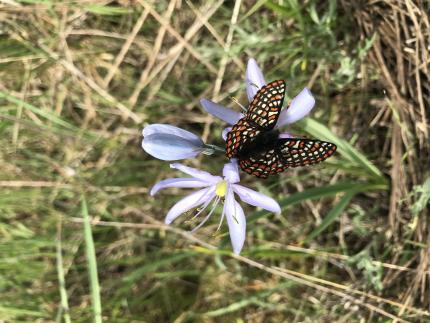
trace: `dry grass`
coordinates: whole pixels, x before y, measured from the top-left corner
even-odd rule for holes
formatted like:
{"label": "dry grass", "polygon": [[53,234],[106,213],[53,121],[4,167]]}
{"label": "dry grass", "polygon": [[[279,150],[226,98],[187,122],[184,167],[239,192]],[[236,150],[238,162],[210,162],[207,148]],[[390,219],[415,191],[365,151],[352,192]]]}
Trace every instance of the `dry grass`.
{"label": "dry grass", "polygon": [[[430,37],[429,4],[424,1],[408,1],[386,1],[382,3],[363,2],[359,7],[343,2],[347,10],[353,10],[354,16],[362,31],[362,38],[376,33],[377,39],[370,53],[370,59],[381,72],[381,79],[388,92],[385,108],[392,121],[391,134],[391,190],[389,219],[394,241],[402,241],[408,234],[404,224],[412,218],[411,205],[417,202],[416,197],[409,194],[415,185],[421,185],[428,175],[428,166],[430,162],[429,114],[430,108]],[[419,300],[425,307],[430,307],[430,292],[428,275],[430,248],[430,230],[427,210],[424,209],[412,234],[414,240],[427,246],[419,251],[416,262],[419,272],[411,279],[407,279],[408,288],[401,296],[405,306]]]}
{"label": "dry grass", "polygon": [[[194,321],[307,322],[385,321],[424,322],[430,318],[430,231],[424,190],[429,164],[429,63],[430,29],[427,4],[421,1],[351,2],[342,0],[337,8],[334,1],[279,2],[219,1],[197,3],[186,1],[131,1],[21,2],[9,0],[0,2],[1,35],[0,58],[1,145],[0,162],[1,259],[0,317],[6,321],[91,321],[92,305],[99,295],[91,294],[88,280],[99,274],[102,320],[116,322]],[[226,231],[214,236],[217,220],[202,229],[195,237],[187,232],[190,222],[167,227],[160,222],[180,191],[171,191],[155,199],[146,194],[155,181],[176,175],[166,163],[152,159],[140,150],[140,130],[147,123],[170,123],[192,130],[213,143],[220,143],[221,123],[203,113],[198,99],[206,97],[234,107],[232,101],[245,99],[242,80],[246,59],[255,56],[265,69],[266,79],[287,78],[291,97],[308,83],[319,102],[313,115],[337,135],[311,121],[295,126],[292,132],[328,135],[343,143],[337,158],[322,167],[292,171],[264,183],[243,175],[244,183],[274,196],[283,204],[283,215],[277,219],[248,208],[247,244],[241,257],[230,253]],[[205,157],[186,162],[217,174],[225,161],[220,157]],[[88,272],[85,247],[94,238],[97,263],[99,272]],[[84,233],[80,197],[86,196],[93,226]],[[391,179],[391,187],[387,190],[382,173]],[[361,34],[354,29],[358,23]]]}

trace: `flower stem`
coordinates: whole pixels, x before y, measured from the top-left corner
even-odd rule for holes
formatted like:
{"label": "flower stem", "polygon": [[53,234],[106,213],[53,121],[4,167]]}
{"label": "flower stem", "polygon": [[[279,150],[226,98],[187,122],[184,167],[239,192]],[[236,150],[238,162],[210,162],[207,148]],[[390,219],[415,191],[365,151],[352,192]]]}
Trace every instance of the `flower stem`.
{"label": "flower stem", "polygon": [[225,149],[215,145],[209,144],[205,144],[206,148],[203,152],[204,154],[211,155],[215,153],[220,153],[225,154]]}

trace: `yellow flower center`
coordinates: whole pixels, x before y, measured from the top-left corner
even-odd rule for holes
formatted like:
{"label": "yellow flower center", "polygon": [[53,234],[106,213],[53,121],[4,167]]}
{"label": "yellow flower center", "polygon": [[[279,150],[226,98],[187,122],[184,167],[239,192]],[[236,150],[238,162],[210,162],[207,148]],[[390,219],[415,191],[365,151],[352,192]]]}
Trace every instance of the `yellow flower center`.
{"label": "yellow flower center", "polygon": [[224,197],[226,195],[227,189],[227,183],[224,179],[216,184],[216,195],[220,197]]}

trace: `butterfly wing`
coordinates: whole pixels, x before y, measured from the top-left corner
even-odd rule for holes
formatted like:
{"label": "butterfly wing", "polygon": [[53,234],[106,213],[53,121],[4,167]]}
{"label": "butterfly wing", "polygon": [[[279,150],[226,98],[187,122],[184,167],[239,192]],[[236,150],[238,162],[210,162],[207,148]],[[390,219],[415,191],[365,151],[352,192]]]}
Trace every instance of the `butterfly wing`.
{"label": "butterfly wing", "polygon": [[256,94],[250,104],[244,118],[240,119],[232,128],[232,130],[228,133],[226,143],[226,156],[229,158],[235,157],[239,151],[263,131],[267,131],[274,128],[282,108],[286,86],[285,81],[281,80],[277,80],[269,83],[261,88]]}
{"label": "butterfly wing", "polygon": [[226,156],[229,158],[235,157],[241,147],[245,145],[258,135],[262,131],[255,127],[250,124],[246,117],[245,117],[241,119],[233,126],[231,131],[227,134],[226,145]]}
{"label": "butterfly wing", "polygon": [[287,168],[284,164],[281,156],[276,148],[273,148],[266,151],[261,152],[253,156],[250,156],[246,158],[239,158],[239,164],[242,170],[249,174],[253,175],[260,178],[266,178],[270,175],[282,172]]}
{"label": "butterfly wing", "polygon": [[265,85],[258,91],[249,105],[245,117],[249,121],[256,124],[257,126],[266,130],[270,130],[274,128],[278,119],[283,103],[286,87],[285,81],[281,80],[276,80]]}
{"label": "butterfly wing", "polygon": [[239,164],[242,170],[250,174],[260,178],[266,178],[270,175],[280,173],[291,167],[298,167],[316,164],[321,162],[333,155],[337,147],[332,143],[312,139],[296,138],[289,138],[287,139],[279,139],[275,147],[248,157],[239,159]]}
{"label": "butterfly wing", "polygon": [[333,155],[337,148],[335,144],[328,142],[313,139],[297,138],[288,138],[284,139],[279,139],[277,146],[278,151],[283,163],[287,168],[311,165],[319,163]]}

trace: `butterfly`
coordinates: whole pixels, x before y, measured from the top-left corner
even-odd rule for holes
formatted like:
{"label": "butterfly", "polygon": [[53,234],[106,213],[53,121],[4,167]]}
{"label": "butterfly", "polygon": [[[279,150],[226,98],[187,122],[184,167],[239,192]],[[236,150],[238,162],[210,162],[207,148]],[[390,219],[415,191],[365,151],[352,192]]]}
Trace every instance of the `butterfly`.
{"label": "butterfly", "polygon": [[280,133],[275,127],[282,108],[286,89],[286,83],[282,80],[277,80],[263,86],[255,95],[248,108],[245,116],[238,121],[227,135],[226,142],[226,155],[229,159],[233,158],[237,158],[241,169],[249,174],[262,178],[282,172],[291,167],[296,167],[316,164],[323,161],[331,156],[336,150],[336,145],[332,143],[314,139],[298,138],[280,138]]}

